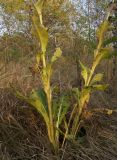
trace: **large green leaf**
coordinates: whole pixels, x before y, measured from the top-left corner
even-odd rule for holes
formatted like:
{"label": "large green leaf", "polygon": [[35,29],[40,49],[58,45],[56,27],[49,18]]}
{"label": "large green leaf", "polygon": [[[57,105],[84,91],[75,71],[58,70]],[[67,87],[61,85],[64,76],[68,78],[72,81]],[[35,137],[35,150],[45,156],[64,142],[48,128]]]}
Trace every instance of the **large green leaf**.
{"label": "large green leaf", "polygon": [[46,106],[42,105],[47,102],[44,102],[44,100],[46,100],[45,96],[42,90],[38,91],[38,92],[34,90],[33,90],[30,95],[28,100],[28,104],[29,103],[37,109],[38,111],[43,117],[47,125],[49,124],[49,120],[48,113]]}
{"label": "large green leaf", "polygon": [[42,88],[34,92],[38,93],[37,94],[41,102],[45,108],[48,113],[48,108],[47,97],[45,92],[43,88]]}
{"label": "large green leaf", "polygon": [[13,93],[14,94],[20,99],[24,100],[28,103],[32,105],[33,107],[37,109],[37,111],[41,114],[44,119],[47,126],[49,125],[49,120],[48,113],[46,107],[47,106],[44,106],[45,95],[44,95],[43,91],[40,90],[39,93],[34,90],[32,91],[29,97],[27,97],[25,96],[14,87],[11,85],[11,86]]}

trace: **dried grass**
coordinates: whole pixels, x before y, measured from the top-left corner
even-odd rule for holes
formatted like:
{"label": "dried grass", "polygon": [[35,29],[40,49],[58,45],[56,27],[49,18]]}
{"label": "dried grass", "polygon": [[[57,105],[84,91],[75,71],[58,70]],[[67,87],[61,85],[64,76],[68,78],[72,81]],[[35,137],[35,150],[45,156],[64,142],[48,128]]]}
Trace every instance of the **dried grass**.
{"label": "dried grass", "polygon": [[100,113],[95,114],[89,119],[84,122],[85,129],[87,134],[83,137],[80,138],[76,141],[74,143],[68,142],[65,149],[60,151],[59,155],[55,156],[52,152],[51,147],[47,138],[46,130],[41,118],[36,111],[25,103],[20,101],[12,95],[9,89],[0,91],[0,160],[57,160],[112,160],[117,160],[117,122],[116,113],[113,113],[111,116]]}

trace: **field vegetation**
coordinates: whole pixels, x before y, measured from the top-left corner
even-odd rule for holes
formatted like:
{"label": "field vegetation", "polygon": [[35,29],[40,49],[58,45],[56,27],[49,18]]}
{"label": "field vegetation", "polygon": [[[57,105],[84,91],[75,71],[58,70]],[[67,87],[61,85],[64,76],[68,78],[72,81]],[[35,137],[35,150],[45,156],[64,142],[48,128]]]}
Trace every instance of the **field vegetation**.
{"label": "field vegetation", "polygon": [[57,160],[117,160],[117,154],[117,85],[116,81],[117,77],[117,27],[117,4],[116,0],[111,1],[107,0],[102,1],[80,0],[78,1],[74,0],[70,1],[62,0],[36,0],[32,1],[18,0],[0,0],[0,87],[0,160]]}

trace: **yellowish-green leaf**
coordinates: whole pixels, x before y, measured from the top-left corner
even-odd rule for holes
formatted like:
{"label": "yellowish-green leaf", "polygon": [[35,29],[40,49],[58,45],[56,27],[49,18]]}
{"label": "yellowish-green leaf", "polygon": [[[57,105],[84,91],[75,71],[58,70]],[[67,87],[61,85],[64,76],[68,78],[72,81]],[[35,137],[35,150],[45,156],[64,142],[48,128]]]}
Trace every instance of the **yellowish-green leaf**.
{"label": "yellowish-green leaf", "polygon": [[46,106],[43,106],[43,105],[39,97],[38,92],[37,92],[34,90],[33,90],[28,100],[28,104],[29,103],[38,110],[38,111],[43,117],[47,125],[49,124],[49,119],[48,114],[46,110]]}
{"label": "yellowish-green leaf", "polygon": [[86,84],[88,78],[88,74],[89,70],[86,66],[85,67],[81,61],[79,61],[81,68],[82,69],[81,74],[84,80],[85,84]]}
{"label": "yellowish-green leaf", "polygon": [[37,33],[41,43],[41,49],[44,54],[45,54],[48,42],[48,34],[47,30],[43,25],[39,24],[36,18],[37,17],[33,17],[33,22]]}
{"label": "yellowish-green leaf", "polygon": [[92,84],[90,85],[97,83],[95,82],[100,82],[102,80],[103,76],[103,74],[101,73],[97,74],[93,77],[93,78],[90,84]]}
{"label": "yellowish-green leaf", "polygon": [[85,84],[86,84],[88,76],[87,70],[83,70],[82,69],[81,74],[85,82]]}
{"label": "yellowish-green leaf", "polygon": [[112,48],[102,48],[99,53],[95,58],[94,63],[93,61],[93,66],[97,66],[100,62],[101,60],[106,58],[111,54],[112,50]]}
{"label": "yellowish-green leaf", "polygon": [[48,75],[49,80],[52,74],[52,71],[51,64],[48,64],[46,68],[45,69],[46,75]]}
{"label": "yellowish-green leaf", "polygon": [[11,85],[12,90],[15,95],[20,99],[24,100],[28,103],[30,104],[37,109],[37,110],[43,117],[48,128],[49,123],[49,119],[48,114],[46,110],[46,106],[43,106],[43,102],[42,104],[40,97],[39,99],[38,91],[37,93],[34,89],[30,95],[30,97],[25,97],[27,96],[22,95],[22,93],[20,92],[15,88]]}
{"label": "yellowish-green leaf", "polygon": [[91,87],[85,87],[81,92],[80,99],[79,103],[81,107],[82,106],[83,107],[85,103],[88,103],[90,97]]}
{"label": "yellowish-green leaf", "polygon": [[56,50],[51,60],[52,63],[56,61],[62,54],[62,52],[60,48],[56,48]]}
{"label": "yellowish-green leaf", "polygon": [[43,26],[39,25],[41,26],[38,26],[38,30],[37,30],[40,38],[42,51],[44,54],[46,51],[46,50],[48,42],[48,34],[47,29]]}
{"label": "yellowish-green leaf", "polygon": [[104,38],[105,32],[108,31],[109,27],[110,29],[110,23],[108,21],[104,21],[99,27],[97,30],[97,36],[99,40],[99,44],[100,42],[102,45]]}
{"label": "yellowish-green leaf", "polygon": [[36,9],[39,15],[41,13],[43,8],[44,2],[46,0],[39,0],[34,4]]}
{"label": "yellowish-green leaf", "polygon": [[101,49],[100,54],[102,54],[102,59],[104,59],[108,58],[111,54],[113,50],[112,47],[107,47],[109,48],[105,48]]}
{"label": "yellowish-green leaf", "polygon": [[93,84],[92,89],[100,90],[103,91],[108,88],[108,84],[104,85],[94,85]]}

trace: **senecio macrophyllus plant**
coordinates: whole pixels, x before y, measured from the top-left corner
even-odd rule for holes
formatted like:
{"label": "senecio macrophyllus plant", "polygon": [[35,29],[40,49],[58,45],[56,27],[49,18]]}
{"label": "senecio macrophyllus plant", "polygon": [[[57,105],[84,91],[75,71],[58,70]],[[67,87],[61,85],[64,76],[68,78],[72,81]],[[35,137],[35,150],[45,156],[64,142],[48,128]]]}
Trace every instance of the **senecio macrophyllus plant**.
{"label": "senecio macrophyllus plant", "polygon": [[[81,61],[79,61],[81,68],[82,69],[81,74],[84,80],[84,84],[81,90],[77,88],[75,88],[71,89],[71,94],[75,97],[76,101],[76,102],[73,106],[71,113],[68,120],[67,121],[65,117],[70,105],[68,98],[65,97],[67,96],[62,96],[59,103],[54,103],[53,94],[53,89],[51,85],[51,80],[53,68],[53,65],[60,56],[61,58],[62,52],[60,48],[56,48],[54,53],[49,62],[47,60],[47,53],[48,37],[49,37],[47,29],[44,25],[43,22],[42,14],[42,10],[46,1],[44,0],[38,0],[34,5],[34,7],[36,11],[38,16],[34,15],[32,16],[33,23],[37,37],[38,40],[41,45],[41,48],[36,55],[36,61],[35,70],[37,70],[40,75],[40,76],[42,83],[42,88],[37,90],[33,90],[28,97],[24,96],[18,91],[13,87],[14,91],[19,98],[23,99],[37,109],[37,110],[42,116],[46,125],[48,134],[48,137],[56,152],[57,152],[60,147],[60,145],[59,138],[61,133],[63,136],[63,141],[61,145],[63,147],[64,147],[66,140],[75,140],[77,134],[84,110],[87,108],[87,105],[89,101],[91,92],[94,90],[104,90],[109,85],[105,85],[99,84],[103,77],[102,73],[95,74],[95,70],[102,60],[108,57],[112,57],[112,48],[110,47],[106,47],[104,39],[105,38],[105,34],[111,27],[108,20],[109,14],[108,15],[106,19],[100,26],[97,30],[97,34],[98,42],[97,48],[94,51],[94,56],[92,66],[89,68],[84,65]],[[64,126],[64,131],[60,130],[60,126],[62,122],[64,122],[62,126]]]}
{"label": "senecio macrophyllus plant", "polygon": [[[34,9],[35,7],[38,16],[35,15],[34,14],[32,18],[34,27],[35,28],[36,36],[38,39],[38,40],[41,45],[41,49],[36,55],[36,62],[35,69],[40,75],[43,87],[37,91],[35,90],[32,91],[29,97],[26,97],[22,95],[19,91],[15,90],[16,95],[20,98],[23,99],[36,108],[37,110],[42,116],[46,124],[49,139],[55,150],[56,151],[58,150],[59,146],[59,127],[68,109],[68,106],[70,105],[65,105],[64,101],[64,97],[61,98],[59,103],[54,106],[53,101],[52,92],[53,88],[52,88],[50,83],[51,81],[52,72],[53,68],[53,65],[56,61],[62,54],[62,52],[60,48],[56,48],[54,54],[49,62],[48,63],[46,59],[47,53],[47,51],[46,51],[48,43],[48,37],[49,37],[47,29],[44,25],[43,23],[42,14],[42,9],[45,3],[45,0],[39,0],[38,2],[34,4]],[[40,69],[40,65],[41,63],[41,67]]]}

